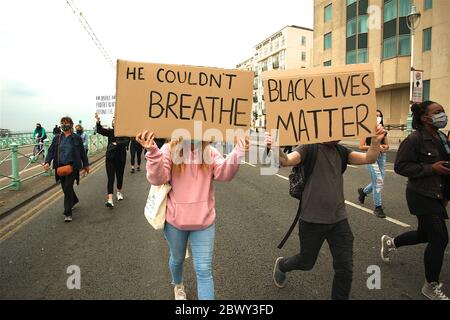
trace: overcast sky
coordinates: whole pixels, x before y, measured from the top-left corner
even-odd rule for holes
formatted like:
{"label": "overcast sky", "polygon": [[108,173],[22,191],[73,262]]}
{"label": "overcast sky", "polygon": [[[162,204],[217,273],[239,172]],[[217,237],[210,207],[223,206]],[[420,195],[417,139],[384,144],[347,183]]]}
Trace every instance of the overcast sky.
{"label": "overcast sky", "polygon": [[[256,44],[287,25],[296,25],[313,28],[313,0],[190,0],[162,0],[158,1],[138,0],[73,0],[94,31],[113,61],[120,59],[147,62],[194,65],[231,68],[253,55]],[[115,71],[105,59],[78,20],[65,0],[1,0],[0,7],[0,127],[15,130],[32,130],[39,121],[49,132],[64,114],[71,116],[75,122],[82,119],[84,126],[91,128],[94,124],[95,96],[115,94]]]}

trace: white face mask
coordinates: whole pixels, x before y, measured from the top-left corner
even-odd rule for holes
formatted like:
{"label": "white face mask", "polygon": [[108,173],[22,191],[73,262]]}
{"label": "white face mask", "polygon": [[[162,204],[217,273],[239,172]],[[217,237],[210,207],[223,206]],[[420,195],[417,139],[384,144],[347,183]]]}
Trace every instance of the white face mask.
{"label": "white face mask", "polygon": [[377,117],[377,124],[380,124],[382,120],[382,117]]}

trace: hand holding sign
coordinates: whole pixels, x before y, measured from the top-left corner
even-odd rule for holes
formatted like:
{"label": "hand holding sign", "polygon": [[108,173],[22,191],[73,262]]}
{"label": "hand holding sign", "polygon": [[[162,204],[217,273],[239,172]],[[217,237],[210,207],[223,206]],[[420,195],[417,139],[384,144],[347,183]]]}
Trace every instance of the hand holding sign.
{"label": "hand holding sign", "polygon": [[136,141],[139,143],[147,150],[151,149],[153,146],[157,146],[156,145],[154,141],[155,136],[154,132],[148,132],[147,130],[142,133],[138,133],[136,136]]}
{"label": "hand holding sign", "polygon": [[245,140],[244,138],[240,138],[238,139],[237,144],[238,147],[246,152],[248,152],[250,147],[250,144],[249,137],[245,137]]}
{"label": "hand holding sign", "polygon": [[375,128],[375,138],[378,143],[381,143],[386,134],[386,132],[384,128],[381,124],[377,124]]}
{"label": "hand holding sign", "polygon": [[100,118],[97,112],[95,114],[95,118],[97,122],[100,122]]}

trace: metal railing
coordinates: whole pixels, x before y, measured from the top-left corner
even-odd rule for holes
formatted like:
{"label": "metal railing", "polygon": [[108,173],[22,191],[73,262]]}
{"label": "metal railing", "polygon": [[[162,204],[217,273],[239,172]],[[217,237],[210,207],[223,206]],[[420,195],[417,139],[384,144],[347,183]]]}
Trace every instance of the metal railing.
{"label": "metal railing", "polygon": [[[20,137],[8,138],[9,145],[6,147],[0,143],[0,180],[7,179],[11,180],[6,186],[0,187],[0,191],[7,189],[16,190],[20,190],[23,182],[38,176],[52,176],[54,173],[52,169],[47,171],[42,170],[36,173],[26,177],[24,177],[24,173],[39,166],[29,167],[33,164],[37,164],[43,167],[51,142],[53,138],[53,134],[49,134],[47,139],[40,143],[36,143],[36,140],[30,135]],[[106,150],[107,144],[107,138],[98,134],[88,135],[88,156],[94,155]],[[11,163],[11,175],[5,175],[6,169],[6,164],[10,161]],[[26,158],[28,161],[21,163],[26,166],[20,170],[19,165],[19,158]],[[33,150],[32,154],[26,154],[26,148],[29,152],[31,147]],[[41,162],[39,160],[43,154],[44,158]],[[35,143],[25,143],[30,141],[30,139]],[[3,153],[7,156],[1,156]]]}

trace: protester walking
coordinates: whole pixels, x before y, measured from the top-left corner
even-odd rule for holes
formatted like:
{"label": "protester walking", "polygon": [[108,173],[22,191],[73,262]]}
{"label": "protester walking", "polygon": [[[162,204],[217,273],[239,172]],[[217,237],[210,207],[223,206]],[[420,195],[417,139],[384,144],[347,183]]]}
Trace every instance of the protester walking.
{"label": "protester walking", "polygon": [[432,101],[426,101],[419,104],[414,104],[411,108],[413,115],[412,125],[415,130],[400,145],[396,157],[394,169],[397,174],[407,177],[406,198],[410,213],[416,216],[418,221],[417,231],[410,231],[393,238],[383,234],[381,241],[381,257],[384,262],[390,262],[390,255],[401,247],[427,243],[424,254],[425,282],[421,291],[424,296],[432,300],[449,300],[442,290],[443,285],[439,280],[440,274],[449,237],[445,221],[448,217],[446,206],[450,197],[450,144],[445,134],[439,130],[445,128],[447,124],[447,116],[442,106]]}
{"label": "protester walking", "polygon": [[64,196],[64,213],[66,222],[72,221],[72,212],[73,208],[79,201],[73,187],[75,180],[79,185],[80,174],[80,170],[84,170],[87,175],[89,172],[89,165],[85,150],[81,138],[77,135],[73,134],[73,122],[71,118],[66,116],[61,119],[61,133],[53,137],[53,140],[48,150],[47,156],[45,160],[44,167],[46,171],[50,169],[50,165],[53,161],[53,167],[55,170],[55,178],[57,182],[60,181]]}
{"label": "protester walking", "polygon": [[136,170],[139,172],[140,171],[141,159],[143,149],[141,145],[137,142],[135,138],[131,138],[130,145],[131,165],[131,173],[135,173],[135,157],[137,161],[137,166]]}
{"label": "protester walking", "polygon": [[[380,143],[386,133],[380,124],[375,129],[375,136],[367,153],[355,152],[341,145],[337,141],[325,143],[298,146],[290,154],[286,155],[280,151],[280,166],[297,166],[309,163],[311,167],[309,171],[306,184],[302,194],[295,223],[299,217],[299,229],[300,253],[287,258],[281,257],[277,258],[273,270],[273,279],[276,286],[280,288],[285,287],[287,280],[286,273],[295,270],[311,270],[314,266],[320,250],[325,240],[328,242],[333,259],[334,276],[331,295],[331,299],[348,299],[350,294],[353,274],[353,243],[354,237],[348,222],[343,189],[343,174],[347,164],[361,165],[375,162],[378,157],[380,149]],[[272,142],[272,137],[266,132],[266,143],[270,149]]]}
{"label": "protester walking", "polygon": [[183,266],[187,244],[189,239],[197,280],[197,289],[198,299],[205,300],[211,300],[215,298],[212,270],[212,264],[215,234],[215,222],[216,214],[213,185],[213,181],[231,181],[236,174],[242,158],[249,149],[249,139],[239,139],[237,144],[229,155],[224,159],[219,151],[206,142],[192,140],[182,141],[173,140],[159,149],[154,141],[155,134],[146,131],[137,135],[136,139],[147,150],[146,157],[147,178],[151,185],[171,184],[171,189],[167,197],[167,208],[164,234],[169,246],[170,251],[169,268],[171,272],[175,298],[177,300],[186,300],[186,294],[183,283]]}
{"label": "protester walking", "polygon": [[[386,159],[386,153],[389,149],[387,134],[381,142],[380,149],[380,154],[376,162],[372,164],[368,164],[368,170],[370,175],[371,181],[366,187],[358,189],[358,198],[360,203],[364,205],[365,197],[371,193],[373,193],[373,200],[375,208],[373,213],[378,217],[383,218],[387,217],[386,216],[383,209],[382,202],[382,197],[381,193],[383,189],[384,183]],[[366,138],[361,138],[359,146],[360,150],[364,151],[368,151],[371,144],[371,137]],[[377,123],[384,126],[383,115],[381,111],[377,109]]]}
{"label": "protester walking", "polygon": [[122,192],[124,172],[126,164],[126,156],[130,141],[130,138],[126,137],[116,137],[114,133],[114,119],[112,123],[112,129],[108,128],[108,129],[102,127],[98,113],[95,114],[96,122],[96,132],[108,138],[108,144],[105,158],[106,170],[108,179],[107,186],[107,199],[105,203],[105,206],[112,209],[114,206],[113,198],[115,177],[117,180],[117,188],[116,199],[119,201],[125,199]]}
{"label": "protester walking", "polygon": [[85,133],[83,127],[79,124],[78,124],[75,126],[76,134],[80,136],[83,142],[83,146],[84,146],[86,153],[87,154],[88,154],[89,142],[89,138],[86,132]]}
{"label": "protester walking", "polygon": [[61,133],[61,130],[58,125],[54,125],[56,126],[53,128],[53,134],[54,136]]}

